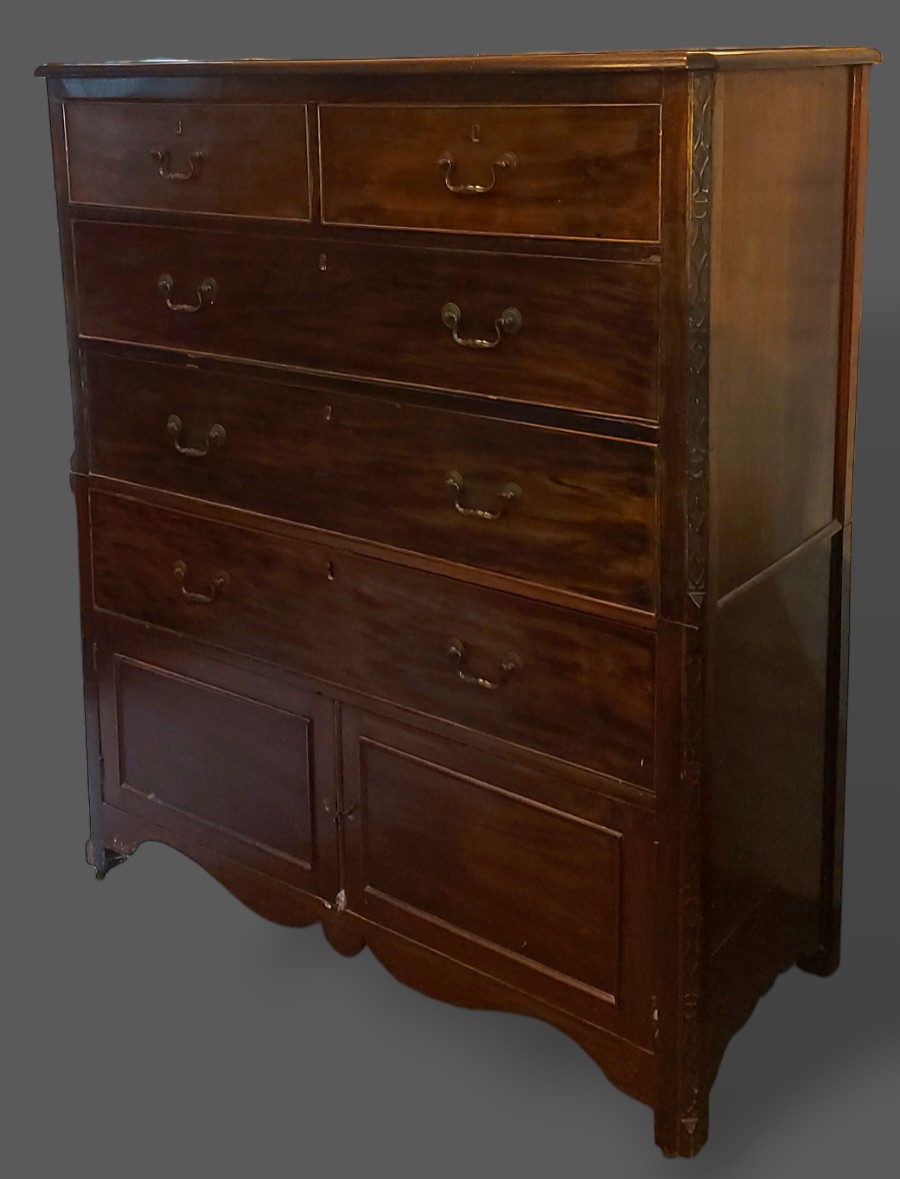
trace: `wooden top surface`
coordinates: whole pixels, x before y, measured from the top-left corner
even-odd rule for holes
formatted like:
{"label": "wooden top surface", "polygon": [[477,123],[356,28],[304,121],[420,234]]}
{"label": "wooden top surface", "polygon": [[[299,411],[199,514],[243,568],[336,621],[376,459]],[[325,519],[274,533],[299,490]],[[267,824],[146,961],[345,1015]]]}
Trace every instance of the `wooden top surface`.
{"label": "wooden top surface", "polygon": [[110,77],[125,76],[211,76],[237,73],[289,75],[378,74],[471,74],[589,73],[610,70],[656,70],[789,68],[876,63],[882,60],[876,49],[861,47],[773,47],[598,52],[594,53],[537,53],[434,58],[393,58],[346,60],[285,60],[250,58],[225,61],[204,61],[169,59],[76,64],[50,63],[37,68],[36,76]]}

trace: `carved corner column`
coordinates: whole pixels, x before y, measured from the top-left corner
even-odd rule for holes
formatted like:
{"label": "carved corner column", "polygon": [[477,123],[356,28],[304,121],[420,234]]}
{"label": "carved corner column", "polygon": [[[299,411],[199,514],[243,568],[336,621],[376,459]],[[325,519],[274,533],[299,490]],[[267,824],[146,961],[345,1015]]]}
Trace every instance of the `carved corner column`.
{"label": "carved corner column", "polygon": [[711,233],[714,72],[692,72],[687,83],[688,144],[683,293],[685,327],[683,377],[684,430],[679,464],[682,468],[683,593],[678,620],[661,620],[660,658],[669,664],[668,690],[673,700],[666,722],[672,734],[667,740],[671,776],[660,802],[662,842],[659,885],[669,899],[662,902],[660,936],[667,945],[673,966],[659,986],[667,995],[660,1005],[660,1092],[656,1112],[656,1139],[668,1156],[693,1157],[707,1139],[709,1078],[704,1027],[704,952],[703,933],[706,793],[708,776],[708,681],[710,533],[709,460],[709,382]]}

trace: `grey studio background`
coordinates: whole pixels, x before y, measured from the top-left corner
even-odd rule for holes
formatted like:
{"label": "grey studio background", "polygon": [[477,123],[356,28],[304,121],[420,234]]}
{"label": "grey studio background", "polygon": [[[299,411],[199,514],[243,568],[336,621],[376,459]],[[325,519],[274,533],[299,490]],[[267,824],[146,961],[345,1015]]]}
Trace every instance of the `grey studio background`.
{"label": "grey studio background", "polygon": [[[896,66],[899,53],[882,0],[797,6],[786,3],[526,3],[255,3],[245,6],[165,0],[144,6],[84,1],[21,5],[7,24],[3,78],[3,479],[2,586],[4,591],[2,777],[3,851],[3,1172],[12,1178],[114,1173],[131,1177],[349,1176],[360,1172],[402,1179],[685,1175],[735,1177],[880,1175],[889,1169],[900,1097],[896,833],[900,815],[896,743],[898,713],[896,596],[898,408]],[[40,61],[167,56],[380,56],[778,44],[873,44],[886,55],[872,75],[870,159],[855,510],[843,965],[827,982],[795,971],[781,978],[727,1052],[712,1098],[710,1143],[693,1163],[666,1162],[653,1144],[651,1112],[614,1089],[584,1053],[555,1029],[518,1016],[464,1011],[436,1003],[397,984],[367,952],[348,962],[328,947],[319,929],[285,930],[254,916],[197,867],[162,845],[147,845],[101,886],[82,860],[86,825],[74,504],[67,483],[72,442],[65,335],[44,86],[30,75]]]}

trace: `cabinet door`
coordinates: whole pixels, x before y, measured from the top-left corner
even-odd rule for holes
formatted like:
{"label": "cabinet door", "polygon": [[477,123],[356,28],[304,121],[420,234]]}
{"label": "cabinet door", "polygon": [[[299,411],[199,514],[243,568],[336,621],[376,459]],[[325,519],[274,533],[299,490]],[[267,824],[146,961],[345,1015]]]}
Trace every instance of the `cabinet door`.
{"label": "cabinet door", "polygon": [[325,810],[333,796],[333,761],[330,746],[332,705],[301,680],[283,673],[266,674],[243,666],[184,641],[152,639],[121,627],[111,627],[98,647],[104,802],[149,822],[174,836],[173,842],[197,843],[325,899],[338,891],[335,828]]}
{"label": "cabinet door", "polygon": [[650,810],[601,795],[592,776],[521,763],[365,713],[349,710],[344,713],[344,795],[347,904],[357,914],[638,1042],[648,1043],[651,1032],[652,903],[654,850]]}

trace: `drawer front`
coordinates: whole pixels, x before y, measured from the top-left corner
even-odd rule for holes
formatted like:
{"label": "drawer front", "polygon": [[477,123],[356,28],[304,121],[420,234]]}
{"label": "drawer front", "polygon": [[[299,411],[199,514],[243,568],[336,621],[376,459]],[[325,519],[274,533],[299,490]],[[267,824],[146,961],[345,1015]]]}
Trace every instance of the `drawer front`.
{"label": "drawer front", "polygon": [[660,105],[522,106],[323,106],[319,109],[323,220],[332,223],[483,233],[655,242],[659,239]]}
{"label": "drawer front", "polygon": [[306,108],[302,106],[144,103],[83,101],[66,103],[65,116],[70,200],[75,203],[298,220],[310,219]]}
{"label": "drawer front", "polygon": [[[220,233],[79,221],[74,227],[81,335],[372,378],[648,419],[656,416],[658,373],[658,270],[652,265],[322,243],[262,235]],[[465,346],[474,339],[488,341],[493,347]]]}
{"label": "drawer front", "polygon": [[556,755],[640,785],[652,785],[654,636],[647,631],[617,626],[564,609],[537,604],[506,594],[326,548],[93,492],[91,511],[95,601],[98,607],[281,664],[308,675]]}
{"label": "drawer front", "polygon": [[384,926],[481,971],[643,1043],[650,1037],[654,898],[652,813],[603,796],[578,777],[532,768],[393,721],[350,709],[342,712],[347,907]]}
{"label": "drawer front", "polygon": [[498,420],[382,399],[322,391],[95,354],[86,363],[92,469],[100,474],[218,501],[561,588],[650,612],[655,606],[655,446]]}

